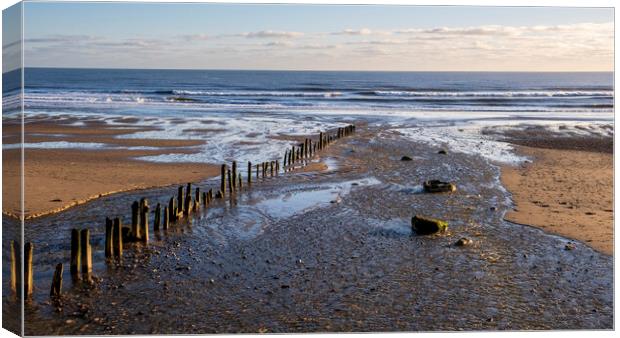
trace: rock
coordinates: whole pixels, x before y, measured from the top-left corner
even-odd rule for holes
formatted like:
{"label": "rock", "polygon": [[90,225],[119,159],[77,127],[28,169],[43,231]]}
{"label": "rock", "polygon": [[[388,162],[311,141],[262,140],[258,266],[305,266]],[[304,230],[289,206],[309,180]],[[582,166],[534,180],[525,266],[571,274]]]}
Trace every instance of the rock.
{"label": "rock", "polygon": [[575,244],[571,242],[570,242],[565,245],[564,249],[568,251],[573,250],[576,248]]}
{"label": "rock", "polygon": [[412,228],[416,233],[421,235],[430,234],[446,231],[448,227],[448,222],[441,220],[428,217],[415,215],[411,220]]}
{"label": "rock", "polygon": [[473,242],[471,239],[463,237],[464,238],[460,238],[455,244],[457,246],[468,246],[474,243]]}
{"label": "rock", "polygon": [[425,191],[430,193],[453,192],[456,190],[456,186],[452,183],[447,182],[443,182],[439,180],[430,180],[424,182],[423,185]]}
{"label": "rock", "polygon": [[402,156],[401,159],[401,161],[412,161],[412,158],[408,156]]}
{"label": "rock", "polygon": [[443,149],[440,149],[438,152],[438,154],[447,154],[447,150]]}

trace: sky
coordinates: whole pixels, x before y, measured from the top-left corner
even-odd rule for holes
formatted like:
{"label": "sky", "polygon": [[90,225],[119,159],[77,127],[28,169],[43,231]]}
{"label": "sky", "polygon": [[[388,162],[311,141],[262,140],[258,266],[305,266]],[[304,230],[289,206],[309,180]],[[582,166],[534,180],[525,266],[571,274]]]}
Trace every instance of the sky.
{"label": "sky", "polygon": [[[294,5],[121,3],[51,3],[27,2],[24,6],[24,63],[28,67],[133,68],[330,70],[449,71],[613,71],[613,8],[519,7],[458,7]],[[3,38],[3,54],[20,46]]]}

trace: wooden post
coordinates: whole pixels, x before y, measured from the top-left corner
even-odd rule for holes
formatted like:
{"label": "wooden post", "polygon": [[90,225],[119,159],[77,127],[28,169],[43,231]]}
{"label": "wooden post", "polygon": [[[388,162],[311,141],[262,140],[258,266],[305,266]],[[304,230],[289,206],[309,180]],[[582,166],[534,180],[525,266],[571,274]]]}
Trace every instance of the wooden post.
{"label": "wooden post", "polygon": [[167,230],[169,226],[169,211],[167,206],[165,207],[164,208],[164,212],[163,223],[162,228],[163,226],[163,230]]}
{"label": "wooden post", "polygon": [[131,231],[131,235],[133,239],[138,240],[140,237],[139,219],[140,217],[140,204],[138,201],[134,201],[131,207],[132,209],[132,218]]}
{"label": "wooden post", "polygon": [[258,181],[259,177],[259,164],[256,164],[256,178]]}
{"label": "wooden post", "polygon": [[222,164],[221,169],[221,178],[220,191],[222,195],[222,199],[225,195],[226,187],[226,171],[227,169],[226,164]]}
{"label": "wooden post", "polygon": [[21,262],[20,258],[21,256],[21,252],[20,247],[15,241],[11,240],[10,243],[11,270],[10,273],[10,287],[13,292],[17,293],[18,287],[21,283],[19,280],[21,277]]}
{"label": "wooden post", "polygon": [[184,199],[185,195],[184,192],[184,188],[182,185],[178,187],[178,188],[177,204],[178,212],[183,212],[185,205]]}
{"label": "wooden post", "polygon": [[213,198],[213,190],[211,189],[210,188],[207,195],[208,201],[207,201],[208,203],[206,204],[210,204],[212,202]]}
{"label": "wooden post", "polygon": [[169,222],[173,222],[176,220],[175,211],[175,201],[174,197],[171,197],[168,204],[168,210],[167,208],[169,215]]}
{"label": "wooden post", "polygon": [[202,202],[204,207],[207,207],[209,203],[208,199],[208,195],[207,192],[203,192],[202,195]]}
{"label": "wooden post", "polygon": [[288,165],[291,166],[293,165],[293,152],[292,150],[288,152]]}
{"label": "wooden post", "polygon": [[34,287],[33,280],[33,264],[34,244],[29,242],[25,244],[24,251],[24,289],[25,297],[28,298],[32,295]]}
{"label": "wooden post", "polygon": [[320,132],[319,135],[319,142],[318,146],[319,150],[322,150],[323,146],[323,132]]}
{"label": "wooden post", "polygon": [[143,242],[147,243],[149,239],[149,235],[148,226],[149,224],[148,219],[149,213],[148,215],[149,209],[148,200],[142,198],[141,205],[140,226],[140,230],[141,238],[140,238]]}
{"label": "wooden post", "polygon": [[242,177],[241,173],[238,173],[238,187],[237,185],[238,191],[240,191],[242,190]]}
{"label": "wooden post", "polygon": [[64,264],[60,263],[56,265],[55,271],[53,275],[53,278],[50,292],[50,296],[52,299],[56,299],[60,297],[61,296],[62,288],[62,281],[63,265]]}
{"label": "wooden post", "polygon": [[310,138],[308,142],[309,148],[308,146],[309,157],[312,157],[313,153],[313,150],[312,145],[313,147],[312,141]]}
{"label": "wooden post", "polygon": [[105,234],[105,256],[107,260],[113,256],[113,245],[112,241],[113,225],[113,221],[109,218],[106,217]]}
{"label": "wooden post", "polygon": [[201,203],[201,198],[200,189],[201,188],[197,187],[195,189],[195,202],[199,204]]}
{"label": "wooden post", "polygon": [[309,139],[307,138],[305,138],[304,143],[304,158],[307,158],[309,153],[308,151],[309,143]]}
{"label": "wooden post", "polygon": [[274,161],[270,161],[269,166],[270,164],[270,176],[272,176],[273,178],[274,174]]}
{"label": "wooden post", "polygon": [[80,232],[81,254],[81,270],[82,274],[86,275],[90,275],[92,271],[92,255],[90,243],[90,234],[89,229],[82,229]]}
{"label": "wooden post", "polygon": [[262,178],[264,179],[266,175],[266,162],[262,162]]}
{"label": "wooden post", "polygon": [[233,187],[232,183],[234,179],[231,174],[231,170],[229,169],[227,173],[228,185],[229,193],[233,194]]}
{"label": "wooden post", "polygon": [[161,207],[160,203],[157,203],[155,210],[154,220],[154,224],[153,227],[154,231],[159,231],[161,220]]}
{"label": "wooden post", "polygon": [[237,163],[238,162],[234,161],[232,163],[232,183],[233,183],[232,187],[233,189],[231,190],[236,191],[237,189],[237,185],[236,181],[237,175]]}
{"label": "wooden post", "polygon": [[81,259],[80,255],[81,249],[80,237],[79,230],[75,229],[72,229],[71,236],[71,256],[70,271],[72,276],[76,277],[79,272],[81,264]]}
{"label": "wooden post", "polygon": [[[291,148],[291,153],[292,155],[290,159],[289,158],[289,163],[294,163],[296,162],[295,151],[295,147],[294,144]],[[292,158],[292,162],[291,160]]]}
{"label": "wooden post", "polygon": [[277,176],[279,173],[280,166],[279,164],[279,160],[276,160],[275,163],[275,170]]}
{"label": "wooden post", "polygon": [[192,205],[193,207],[192,199],[191,195],[185,197],[185,205],[183,214],[185,215],[183,216],[187,216],[191,213]]}
{"label": "wooden post", "polygon": [[119,219],[118,217],[114,219],[113,228],[113,247],[114,255],[117,259],[122,257],[123,248],[122,225],[120,218]]}
{"label": "wooden post", "polygon": [[251,186],[252,182],[252,165],[250,161],[248,161],[247,179],[248,186]]}
{"label": "wooden post", "polygon": [[285,152],[283,162],[283,166],[285,169],[287,164],[288,149],[286,149]]}
{"label": "wooden post", "polygon": [[184,199],[185,206],[184,204],[183,210],[183,214],[184,216],[188,216],[191,212],[192,204],[192,200],[191,193],[187,193]]}

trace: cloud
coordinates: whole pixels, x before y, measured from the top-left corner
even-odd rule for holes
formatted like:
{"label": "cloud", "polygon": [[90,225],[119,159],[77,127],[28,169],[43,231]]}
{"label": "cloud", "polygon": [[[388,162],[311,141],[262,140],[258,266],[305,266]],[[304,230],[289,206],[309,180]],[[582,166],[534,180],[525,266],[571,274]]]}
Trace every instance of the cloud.
{"label": "cloud", "polygon": [[305,35],[300,32],[286,31],[282,31],[262,30],[264,31],[253,32],[249,32],[237,34],[234,36],[239,36],[249,38],[294,38],[299,37]]}
{"label": "cloud", "polygon": [[180,35],[179,38],[180,38],[187,41],[202,41],[211,39],[211,36],[210,36],[206,34],[189,34],[185,35]]}
{"label": "cloud", "polygon": [[360,29],[346,29],[342,31],[331,33],[334,35],[368,35],[373,34],[373,31],[367,28],[362,28]]}
{"label": "cloud", "polygon": [[288,41],[273,41],[263,44],[264,46],[275,47],[287,47],[292,45],[292,43]]}

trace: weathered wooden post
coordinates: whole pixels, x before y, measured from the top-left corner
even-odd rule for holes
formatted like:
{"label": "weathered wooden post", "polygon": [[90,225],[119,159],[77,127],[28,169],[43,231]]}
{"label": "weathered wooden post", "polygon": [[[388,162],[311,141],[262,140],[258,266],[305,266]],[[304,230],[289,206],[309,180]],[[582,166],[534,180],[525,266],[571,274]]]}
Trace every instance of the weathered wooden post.
{"label": "weathered wooden post", "polygon": [[160,203],[157,203],[155,210],[154,220],[154,224],[153,227],[154,231],[159,231],[161,220],[161,207]]}
{"label": "weathered wooden post", "polygon": [[[295,146],[293,146],[295,145],[291,146],[291,153],[292,155],[290,159],[289,158],[289,163],[294,163],[296,162],[295,151]],[[292,162],[291,160],[292,158]]]}
{"label": "weathered wooden post", "polygon": [[140,230],[139,226],[140,218],[140,204],[138,201],[134,201],[131,207],[132,209],[132,216],[131,233],[131,237],[137,241],[140,237]]}
{"label": "weathered wooden post", "polygon": [[148,243],[149,237],[148,225],[149,225],[148,219],[148,215],[149,209],[148,200],[147,200],[143,198],[141,201],[141,205],[140,226],[140,233],[141,237],[140,238],[143,242]]}
{"label": "weathered wooden post", "polygon": [[222,195],[222,198],[224,198],[226,189],[226,176],[227,168],[226,164],[222,164],[221,169],[221,178],[220,191]]}
{"label": "weathered wooden post", "polygon": [[232,184],[233,182],[232,190],[235,191],[237,190],[237,185],[236,181],[237,175],[237,163],[238,162],[234,161],[232,163]]}
{"label": "weathered wooden post", "polygon": [[82,229],[80,232],[81,254],[81,271],[83,275],[89,275],[92,271],[92,253],[90,243],[90,234],[89,229]]}
{"label": "weathered wooden post", "polygon": [[313,153],[313,146],[312,141],[310,138],[308,142],[309,148],[308,146],[309,157],[312,157]]}
{"label": "weathered wooden post", "polygon": [[294,152],[290,151],[288,153],[288,166],[291,167],[293,166],[293,153]]}
{"label": "weathered wooden post", "polygon": [[50,293],[50,297],[53,299],[57,299],[61,296],[62,288],[62,281],[63,265],[64,264],[60,263],[56,265],[56,266],[52,281]]}
{"label": "weathered wooden post", "polygon": [[229,192],[231,195],[234,191],[233,190],[233,186],[232,184],[234,179],[231,174],[231,170],[229,169],[227,173],[228,184]]}
{"label": "weathered wooden post", "polygon": [[114,220],[113,227],[113,247],[114,255],[115,257],[120,259],[122,257],[123,247],[122,227],[122,223],[120,218],[116,217]]}
{"label": "weathered wooden post", "polygon": [[323,146],[323,132],[320,132],[319,135],[319,144],[318,146],[319,150],[322,150]]}
{"label": "weathered wooden post", "polygon": [[72,229],[71,236],[71,254],[70,271],[73,277],[77,279],[81,264],[81,259],[80,255],[81,251],[80,234],[78,229]]}
{"label": "weathered wooden post", "polygon": [[212,202],[213,198],[213,190],[211,189],[209,189],[207,196],[208,200],[208,204],[210,204]]}
{"label": "weathered wooden post", "polygon": [[169,201],[168,206],[169,220],[170,222],[174,222],[176,221],[175,208],[175,201],[174,197],[171,197]]}
{"label": "weathered wooden post", "polygon": [[34,248],[34,244],[29,242],[25,244],[24,251],[24,289],[25,297],[27,298],[31,296],[33,292],[34,287],[33,280],[33,262]]}
{"label": "weathered wooden post", "polygon": [[267,165],[266,167],[266,162],[262,162],[262,178],[264,179],[266,175]]}
{"label": "weathered wooden post", "polygon": [[309,154],[308,150],[309,144],[309,139],[307,138],[305,138],[304,143],[304,158],[308,158],[308,154]]}
{"label": "weathered wooden post", "polygon": [[286,168],[287,164],[288,149],[285,149],[285,152],[283,160],[283,167]]}
{"label": "weathered wooden post", "polygon": [[270,176],[273,177],[274,175],[274,161],[270,161],[269,163],[270,169]]}
{"label": "weathered wooden post", "polygon": [[163,222],[162,226],[163,230],[167,230],[169,226],[169,214],[168,207],[164,207],[163,218]]}
{"label": "weathered wooden post", "polygon": [[279,163],[279,159],[275,161],[275,170],[277,176],[279,173],[280,167]]}
{"label": "weathered wooden post", "polygon": [[18,285],[21,285],[21,252],[19,245],[15,241],[11,240],[10,245],[11,269],[10,274],[10,287],[13,292],[17,293]]}
{"label": "weathered wooden post", "polygon": [[259,164],[254,165],[256,166],[256,179],[258,182],[259,176]]}
{"label": "weathered wooden post", "polygon": [[247,179],[248,186],[251,186],[252,182],[252,165],[250,161],[248,161]]}
{"label": "weathered wooden post", "polygon": [[237,185],[238,191],[240,191],[242,190],[242,177],[241,173],[238,173],[238,187]]}
{"label": "weathered wooden post", "polygon": [[185,202],[186,206],[185,206],[183,214],[187,217],[191,212],[193,208],[193,203],[191,195],[187,196],[186,195]]}
{"label": "weathered wooden post", "polygon": [[201,198],[200,189],[201,188],[197,187],[195,189],[195,202],[199,204],[201,203]]}
{"label": "weathered wooden post", "polygon": [[109,218],[106,217],[105,234],[105,256],[107,260],[113,256],[112,231],[113,233],[113,221]]}
{"label": "weathered wooden post", "polygon": [[203,205],[205,208],[209,205],[208,196],[207,192],[202,192],[202,201]]}
{"label": "weathered wooden post", "polygon": [[184,211],[185,203],[184,199],[185,195],[184,192],[184,188],[182,185],[178,187],[177,208],[178,208],[177,212],[182,212]]}

